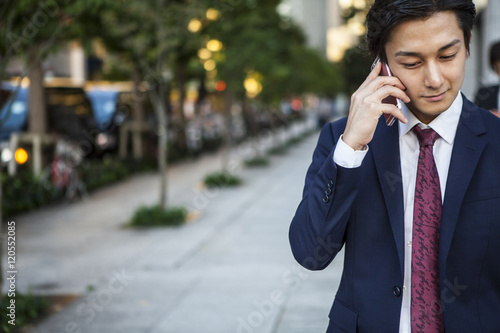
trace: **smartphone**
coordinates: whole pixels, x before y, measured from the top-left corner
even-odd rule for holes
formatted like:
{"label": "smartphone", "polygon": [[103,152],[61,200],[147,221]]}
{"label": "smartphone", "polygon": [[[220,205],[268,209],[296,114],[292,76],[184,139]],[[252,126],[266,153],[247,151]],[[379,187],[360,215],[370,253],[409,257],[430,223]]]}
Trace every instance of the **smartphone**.
{"label": "smartphone", "polygon": [[[401,100],[397,98],[392,96],[389,96],[381,101],[384,103],[392,104],[394,105],[401,109]],[[380,75],[385,76],[392,76],[392,74],[389,67],[387,63],[382,62],[382,67]],[[384,115],[387,126],[392,126],[395,122],[396,118],[392,115],[383,113],[385,114]],[[378,56],[373,63],[371,68],[373,69],[377,64],[379,61],[380,63],[380,59]]]}

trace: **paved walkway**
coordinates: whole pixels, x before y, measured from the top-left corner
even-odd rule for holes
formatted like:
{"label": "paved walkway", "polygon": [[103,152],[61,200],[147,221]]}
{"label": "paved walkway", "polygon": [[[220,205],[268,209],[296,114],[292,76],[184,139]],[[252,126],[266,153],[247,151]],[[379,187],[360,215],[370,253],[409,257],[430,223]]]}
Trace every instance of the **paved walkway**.
{"label": "paved walkway", "polygon": [[[95,333],[162,333],[225,332],[305,333],[326,332],[328,312],[339,282],[342,260],[341,256],[323,272],[310,272],[303,269],[293,260],[288,243],[288,227],[300,199],[305,174],[318,136],[313,135],[284,156],[273,157],[271,167],[254,169],[239,168],[238,174],[244,179],[244,185],[238,188],[207,190],[198,185],[206,172],[221,169],[218,155],[205,156],[197,162],[177,165],[170,170],[170,204],[184,204],[200,213],[192,223],[177,228],[131,229],[123,226],[139,204],[153,204],[158,198],[158,177],[154,174],[144,174],[94,193],[86,201],[61,207],[57,206],[16,217],[18,244],[18,289],[50,294],[76,294],[80,296],[76,301],[38,326],[33,333],[64,333],[68,332]],[[238,151],[231,159],[237,160]]]}

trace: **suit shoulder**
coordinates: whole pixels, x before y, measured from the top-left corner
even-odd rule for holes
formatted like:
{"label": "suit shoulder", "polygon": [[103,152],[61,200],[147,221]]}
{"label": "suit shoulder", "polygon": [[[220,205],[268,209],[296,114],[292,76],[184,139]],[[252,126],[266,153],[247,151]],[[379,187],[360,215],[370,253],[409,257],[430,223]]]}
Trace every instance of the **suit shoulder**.
{"label": "suit shoulder", "polygon": [[324,125],[321,131],[320,138],[324,138],[328,137],[332,138],[336,143],[340,135],[344,132],[345,126],[346,128],[347,118],[345,117],[340,119],[339,119]]}
{"label": "suit shoulder", "polygon": [[498,134],[500,134],[500,118],[494,114],[490,111],[485,110],[481,108],[478,108],[478,109],[482,116],[485,121],[487,127],[492,127],[498,129],[499,129]]}

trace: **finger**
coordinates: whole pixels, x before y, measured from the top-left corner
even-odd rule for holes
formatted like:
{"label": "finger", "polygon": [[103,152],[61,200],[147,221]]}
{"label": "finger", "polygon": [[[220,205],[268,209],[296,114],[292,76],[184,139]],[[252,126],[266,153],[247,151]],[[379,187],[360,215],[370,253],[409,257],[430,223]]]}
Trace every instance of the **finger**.
{"label": "finger", "polygon": [[381,64],[382,63],[378,62],[371,71],[365,80],[360,86],[357,91],[362,90],[365,88],[380,75],[381,68]]}
{"label": "finger", "polygon": [[408,121],[403,112],[397,107],[392,104],[390,104],[382,103],[382,107],[380,109],[382,112],[382,114],[389,114],[393,116],[403,123],[407,123]]}
{"label": "finger", "polygon": [[411,101],[408,95],[404,91],[397,87],[393,86],[385,85],[372,94],[373,98],[374,98],[378,101],[381,101],[386,98],[390,96],[392,96],[401,100],[405,103],[409,103]]}
{"label": "finger", "polygon": [[406,86],[399,80],[399,78],[392,76],[391,77],[385,76],[380,76],[370,82],[368,87],[366,88],[374,91],[379,89],[385,86],[392,86],[397,88],[401,90],[406,90]]}

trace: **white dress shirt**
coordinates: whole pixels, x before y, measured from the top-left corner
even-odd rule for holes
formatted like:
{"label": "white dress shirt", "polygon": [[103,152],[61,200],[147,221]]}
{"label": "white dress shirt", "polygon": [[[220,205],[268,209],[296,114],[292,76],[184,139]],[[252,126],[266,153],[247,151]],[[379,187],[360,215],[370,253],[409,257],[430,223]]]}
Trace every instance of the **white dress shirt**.
{"label": "white dress shirt", "polygon": [[[421,123],[409,110],[403,102],[402,111],[408,120],[407,124],[399,123],[399,136],[404,204],[405,253],[403,294],[400,322],[400,333],[411,333],[410,311],[411,301],[411,261],[412,253],[411,248],[413,221],[414,192],[419,152],[419,144],[416,136],[411,129],[417,124],[423,128],[432,127],[440,136],[434,144],[433,151],[438,172],[443,201],[454,140],[463,104],[462,96],[460,92],[449,109],[442,113],[427,125]],[[368,150],[360,151],[355,151],[342,141],[342,136],[335,148],[333,159],[336,164],[348,168],[353,168],[361,166],[362,161]]]}

